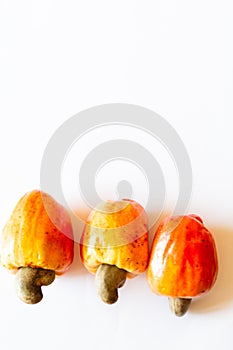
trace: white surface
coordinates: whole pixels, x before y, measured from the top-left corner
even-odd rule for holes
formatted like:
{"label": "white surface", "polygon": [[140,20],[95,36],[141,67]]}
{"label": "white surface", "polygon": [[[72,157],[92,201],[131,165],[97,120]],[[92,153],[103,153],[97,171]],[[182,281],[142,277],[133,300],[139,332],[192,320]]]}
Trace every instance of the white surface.
{"label": "white surface", "polygon": [[[18,199],[27,191],[40,186],[40,162],[46,145],[55,130],[67,119],[81,110],[99,104],[114,102],[132,103],[148,107],[161,115],[176,129],[186,146],[192,162],[194,182],[190,211],[202,216],[207,226],[211,228],[217,242],[220,265],[219,277],[211,293],[193,303],[188,314],[180,320],[171,315],[165,298],[153,295],[147,286],[144,275],[127,282],[120,292],[119,302],[112,306],[105,306],[96,295],[93,278],[81,265],[77,248],[75,260],[70,271],[44,290],[44,299],[39,305],[28,306],[18,301],[14,293],[13,276],[0,269],[1,292],[0,305],[0,345],[4,350],[23,349],[74,349],[82,346],[86,349],[140,349],[145,347],[165,349],[169,346],[181,349],[232,349],[233,303],[233,205],[232,112],[233,77],[232,22],[233,9],[231,1],[121,1],[10,1],[2,0],[0,4],[0,113],[1,117],[0,140],[1,153],[0,210],[0,230],[5,223]],[[115,195],[117,178],[110,179],[106,190],[103,179],[107,176],[107,170],[102,169],[97,180],[98,193],[103,196],[111,192]],[[139,200],[145,185],[138,182],[135,193]],[[171,202],[177,192],[168,179]],[[77,198],[78,210],[82,208]]]}

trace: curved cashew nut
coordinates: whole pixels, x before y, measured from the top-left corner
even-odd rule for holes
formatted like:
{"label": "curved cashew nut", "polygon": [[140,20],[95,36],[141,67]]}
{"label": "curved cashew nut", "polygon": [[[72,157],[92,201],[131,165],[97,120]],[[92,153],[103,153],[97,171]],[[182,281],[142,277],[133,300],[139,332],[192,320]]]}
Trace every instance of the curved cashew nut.
{"label": "curved cashew nut", "polygon": [[26,303],[31,304],[35,304],[41,301],[43,297],[42,291],[41,290],[41,286],[45,285],[46,286],[50,284],[54,281],[55,277],[55,272],[51,270],[48,270],[40,268],[22,267],[17,270],[16,276],[16,288],[17,294],[20,299]]}
{"label": "curved cashew nut", "polygon": [[99,294],[102,299],[105,303],[111,304],[115,303],[118,299],[118,293],[117,289],[123,286],[125,282],[127,272],[123,269],[119,269],[117,266],[113,265],[103,264],[99,266],[99,267],[96,274],[95,282],[98,294]]}

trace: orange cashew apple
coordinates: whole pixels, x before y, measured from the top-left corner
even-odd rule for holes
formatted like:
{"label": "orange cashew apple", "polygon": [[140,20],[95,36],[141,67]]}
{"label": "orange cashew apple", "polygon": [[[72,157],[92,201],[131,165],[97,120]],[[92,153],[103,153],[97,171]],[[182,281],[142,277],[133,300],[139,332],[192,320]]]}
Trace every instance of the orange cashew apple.
{"label": "orange cashew apple", "polygon": [[116,302],[118,298],[118,293],[117,289],[123,285],[127,277],[131,278],[145,271],[148,263],[148,231],[147,216],[142,206],[133,200],[124,199],[119,201],[108,201],[100,203],[89,215],[81,240],[80,251],[81,258],[83,263],[89,272],[96,274],[95,281],[97,290],[103,301],[109,304]]}
{"label": "orange cashew apple", "polygon": [[147,280],[150,287],[154,293],[169,297],[170,305],[173,312],[178,316],[184,315],[188,309],[192,298],[200,295],[211,289],[216,279],[218,270],[218,264],[216,248],[214,240],[211,234],[205,227],[201,219],[195,215],[188,215],[184,216],[168,217],[160,224],[154,237],[147,273]]}
{"label": "orange cashew apple", "polygon": [[43,296],[41,290],[41,285],[49,285],[55,278],[55,274],[62,274],[68,269],[72,262],[73,258],[73,236],[71,223],[67,211],[49,195],[39,190],[34,190],[24,195],[17,204],[10,218],[6,224],[0,237],[0,262],[6,268],[16,273],[16,283],[17,293],[21,300],[27,303],[34,304],[41,300]]}

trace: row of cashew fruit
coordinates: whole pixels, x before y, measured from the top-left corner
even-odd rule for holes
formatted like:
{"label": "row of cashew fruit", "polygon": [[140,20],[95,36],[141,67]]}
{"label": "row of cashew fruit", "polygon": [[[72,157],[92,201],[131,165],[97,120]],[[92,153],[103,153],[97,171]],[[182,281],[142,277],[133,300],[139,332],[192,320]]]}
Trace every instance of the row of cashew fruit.
{"label": "row of cashew fruit", "polygon": [[[181,316],[186,313],[192,299],[210,290],[216,280],[218,269],[218,263],[215,243],[211,234],[205,227],[200,217],[193,215],[174,216],[165,218],[160,224],[154,236],[151,252],[149,254],[147,215],[142,206],[133,200],[125,199],[118,201],[106,201],[99,204],[89,215],[81,238],[80,249],[81,260],[88,271],[95,274],[95,281],[97,292],[105,303],[112,304],[118,300],[118,290],[125,282],[127,278],[132,278],[146,271],[146,276],[149,286],[154,293],[168,297],[171,309],[175,315]],[[43,297],[41,287],[52,283],[56,275],[62,274],[72,265],[74,250],[74,243],[72,226],[68,212],[49,195],[39,190],[34,190],[24,195],[17,204],[0,237],[0,263],[6,268],[16,273],[16,288],[18,297],[26,303],[33,304],[38,303]]]}

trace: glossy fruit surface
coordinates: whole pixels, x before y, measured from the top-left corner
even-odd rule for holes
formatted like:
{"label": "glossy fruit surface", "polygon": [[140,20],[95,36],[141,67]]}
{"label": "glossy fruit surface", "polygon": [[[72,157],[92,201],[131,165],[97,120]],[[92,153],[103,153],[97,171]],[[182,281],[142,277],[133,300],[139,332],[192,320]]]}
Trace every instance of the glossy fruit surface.
{"label": "glossy fruit surface", "polygon": [[218,265],[216,248],[214,240],[210,232],[204,226],[201,219],[195,215],[168,217],[160,224],[154,238],[147,274],[147,280],[149,285],[154,293],[176,298],[191,298],[208,291],[213,285],[217,277]]}
{"label": "glossy fruit surface", "polygon": [[81,258],[85,266],[90,272],[95,273],[101,264],[105,264],[114,265],[128,272],[128,277],[142,273],[146,269],[148,262],[148,235],[147,216],[142,206],[133,200],[124,199],[120,201],[109,201],[103,202],[94,210],[90,214],[85,227],[82,238],[82,243],[80,247]]}
{"label": "glossy fruit surface", "polygon": [[32,267],[53,270],[57,273],[62,273],[71,265],[73,258],[73,249],[72,228],[70,220],[66,210],[49,195],[38,190],[34,190],[24,195],[17,204],[10,218],[6,224],[0,237],[0,261],[3,266],[10,270],[14,270],[20,267]]}

